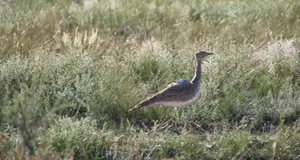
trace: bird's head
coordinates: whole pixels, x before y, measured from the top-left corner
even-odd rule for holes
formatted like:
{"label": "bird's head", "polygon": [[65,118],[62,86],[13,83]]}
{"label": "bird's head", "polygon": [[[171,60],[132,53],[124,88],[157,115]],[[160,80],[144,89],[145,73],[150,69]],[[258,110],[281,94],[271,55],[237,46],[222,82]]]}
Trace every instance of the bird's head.
{"label": "bird's head", "polygon": [[210,53],[203,51],[199,51],[201,52],[196,53],[196,58],[198,61],[208,56],[208,55],[212,55],[214,53]]}

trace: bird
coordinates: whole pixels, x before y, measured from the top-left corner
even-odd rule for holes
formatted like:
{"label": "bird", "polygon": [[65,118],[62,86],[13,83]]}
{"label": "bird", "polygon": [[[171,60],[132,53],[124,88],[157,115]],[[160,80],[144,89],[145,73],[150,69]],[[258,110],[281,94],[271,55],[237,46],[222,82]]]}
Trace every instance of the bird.
{"label": "bird", "polygon": [[194,76],[191,80],[178,80],[177,82],[169,84],[168,87],[162,90],[150,97],[143,100],[132,108],[128,110],[131,111],[141,108],[149,107],[154,106],[171,107],[175,107],[175,109],[180,108],[184,108],[186,107],[197,99],[199,94],[200,89],[201,77],[201,64],[203,59],[208,56],[214,54],[208,52],[202,51],[200,51],[195,54],[196,60],[196,64]]}

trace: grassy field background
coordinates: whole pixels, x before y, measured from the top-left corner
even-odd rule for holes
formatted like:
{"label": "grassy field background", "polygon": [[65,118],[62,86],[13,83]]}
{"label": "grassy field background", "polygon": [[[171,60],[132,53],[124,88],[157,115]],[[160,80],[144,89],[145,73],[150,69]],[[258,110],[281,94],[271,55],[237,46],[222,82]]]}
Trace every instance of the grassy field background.
{"label": "grassy field background", "polygon": [[[185,0],[181,1],[165,0],[114,0],[108,1],[84,0],[5,0],[0,2],[0,159],[78,159],[237,159],[296,159],[300,157],[300,60],[299,54],[300,40],[300,0]],[[194,54],[200,50],[216,53],[204,61],[201,94],[196,103],[179,112],[180,120],[174,119],[172,108],[149,108],[128,112],[136,103],[179,79],[191,79],[194,72]]]}

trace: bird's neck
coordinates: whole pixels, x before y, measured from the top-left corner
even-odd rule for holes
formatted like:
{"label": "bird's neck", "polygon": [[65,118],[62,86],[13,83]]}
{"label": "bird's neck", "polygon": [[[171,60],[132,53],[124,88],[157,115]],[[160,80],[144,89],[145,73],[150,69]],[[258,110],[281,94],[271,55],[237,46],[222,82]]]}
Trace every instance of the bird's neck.
{"label": "bird's neck", "polygon": [[195,74],[192,80],[192,83],[195,84],[199,85],[201,80],[201,60],[197,60],[196,63]]}

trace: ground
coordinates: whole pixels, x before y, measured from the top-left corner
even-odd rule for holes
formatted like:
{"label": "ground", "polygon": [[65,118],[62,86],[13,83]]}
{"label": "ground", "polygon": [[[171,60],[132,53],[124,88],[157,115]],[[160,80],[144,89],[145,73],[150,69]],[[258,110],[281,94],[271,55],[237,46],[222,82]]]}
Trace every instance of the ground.
{"label": "ground", "polygon": [[[122,1],[82,0],[4,0],[0,6],[0,159],[87,159],[296,159],[300,157],[300,70],[299,53],[300,1],[292,0],[186,0],[182,1],[162,0],[126,0]],[[132,112],[127,111],[140,101],[179,79],[192,79],[194,71],[194,54],[201,50],[216,53],[203,61],[200,95],[196,102],[186,108],[179,111],[179,119],[173,116],[173,109],[156,107],[137,110]]]}

